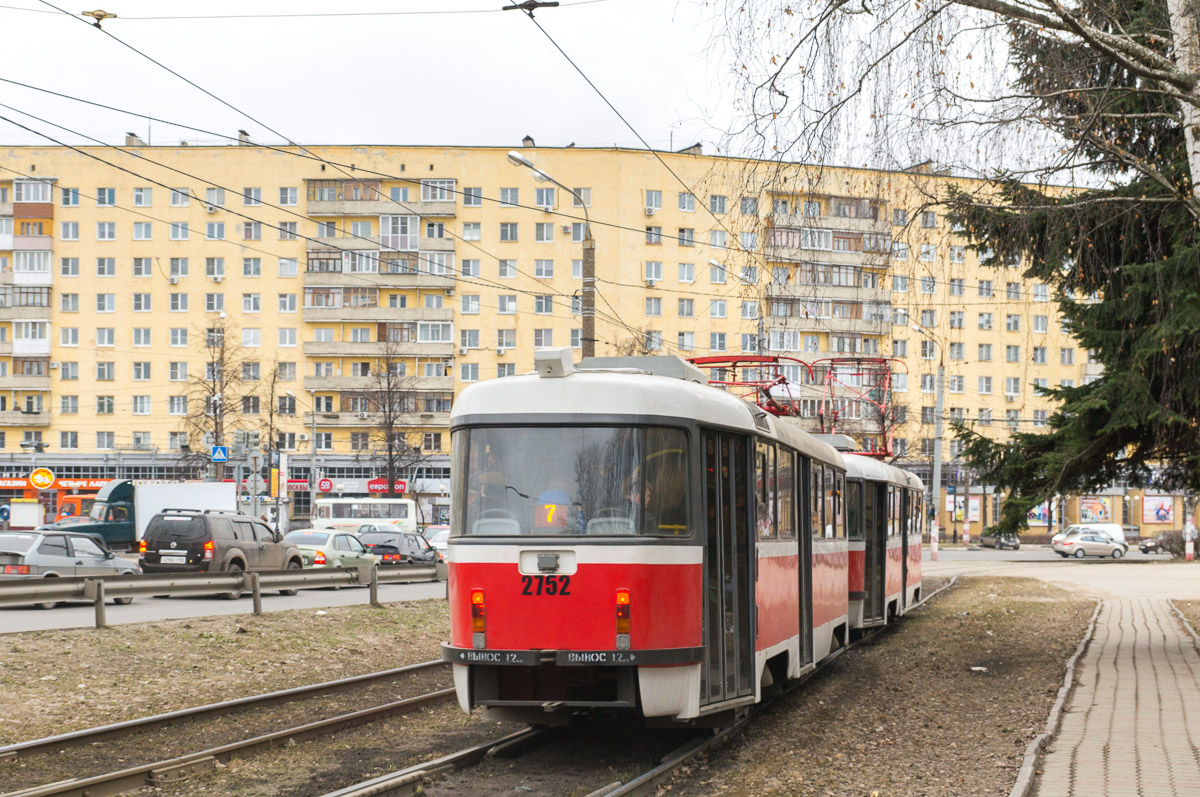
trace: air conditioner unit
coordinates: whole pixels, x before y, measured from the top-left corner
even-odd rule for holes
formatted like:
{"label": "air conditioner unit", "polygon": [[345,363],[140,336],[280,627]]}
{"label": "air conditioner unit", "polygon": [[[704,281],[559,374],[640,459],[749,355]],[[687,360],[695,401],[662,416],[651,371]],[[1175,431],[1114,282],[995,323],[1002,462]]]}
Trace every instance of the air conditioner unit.
{"label": "air conditioner unit", "polygon": [[298,440],[301,442],[306,442],[310,439],[308,434],[303,434],[303,433],[298,435]]}
{"label": "air conditioner unit", "polygon": [[571,225],[567,224],[563,224],[565,225],[562,225],[562,232],[565,233],[569,233],[573,230],[572,229]]}
{"label": "air conditioner unit", "polygon": [[178,277],[171,276],[168,279],[169,284],[174,285],[178,283]]}
{"label": "air conditioner unit", "polygon": [[550,212],[554,209],[552,205],[538,205],[539,208],[546,212]]}
{"label": "air conditioner unit", "polygon": [[216,275],[212,277],[212,278],[215,283],[219,283],[223,281],[224,277],[221,275]]}
{"label": "air conditioner unit", "polygon": [[50,361],[48,365],[50,369],[57,369],[60,367],[60,363],[57,361]]}
{"label": "air conditioner unit", "polygon": [[652,288],[656,286],[657,280],[646,278],[645,283],[648,288]]}
{"label": "air conditioner unit", "polygon": [[445,295],[450,296],[454,295],[454,289],[452,288],[448,288],[446,289],[445,290]]}
{"label": "air conditioner unit", "polygon": [[506,348],[497,348],[496,351],[496,355],[499,356],[503,356],[506,354],[507,350]]}
{"label": "air conditioner unit", "polygon": [[358,418],[362,419],[366,419],[369,417],[369,413],[364,411],[358,413]]}
{"label": "air conditioner unit", "polygon": [[459,347],[458,351],[459,355],[466,355],[469,351],[468,347]]}
{"label": "air conditioner unit", "polygon": [[217,209],[216,205],[210,204],[205,204],[205,208],[208,213],[215,213]]}
{"label": "air conditioner unit", "polygon": [[655,212],[655,208],[651,206],[647,206],[645,209],[645,214],[648,216],[653,216]]}
{"label": "air conditioner unit", "polygon": [[1005,397],[1006,401],[1010,402],[1014,402],[1017,398],[1017,394],[1006,394]]}

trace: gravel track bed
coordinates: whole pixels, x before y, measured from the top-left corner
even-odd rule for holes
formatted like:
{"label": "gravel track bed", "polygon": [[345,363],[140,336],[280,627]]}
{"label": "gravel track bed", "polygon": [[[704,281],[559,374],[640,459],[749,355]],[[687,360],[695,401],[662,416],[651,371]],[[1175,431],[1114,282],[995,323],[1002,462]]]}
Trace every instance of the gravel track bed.
{"label": "gravel track bed", "polygon": [[0,762],[0,793],[41,783],[48,783],[67,778],[83,778],[176,757],[264,734],[452,686],[451,673],[446,669],[404,675],[392,680],[335,693],[310,697],[260,708],[247,708],[228,715],[181,721],[173,725],[58,751]]}
{"label": "gravel track bed", "polygon": [[1084,633],[1095,604],[1035,579],[964,579],[894,628],[836,660],[798,691],[765,709],[750,727],[673,781],[671,795],[810,795],[858,797],[877,793],[886,797],[1008,795],[1027,744],[1043,727],[1065,673],[1065,664]]}

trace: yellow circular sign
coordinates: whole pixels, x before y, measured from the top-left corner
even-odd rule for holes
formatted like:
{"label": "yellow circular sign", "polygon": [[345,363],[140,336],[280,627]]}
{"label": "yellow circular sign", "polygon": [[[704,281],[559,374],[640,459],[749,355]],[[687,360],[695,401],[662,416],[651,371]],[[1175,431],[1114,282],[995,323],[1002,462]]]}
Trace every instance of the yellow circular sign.
{"label": "yellow circular sign", "polygon": [[31,472],[29,479],[32,486],[38,489],[50,489],[54,483],[55,477],[53,471],[48,468],[41,467],[36,469]]}

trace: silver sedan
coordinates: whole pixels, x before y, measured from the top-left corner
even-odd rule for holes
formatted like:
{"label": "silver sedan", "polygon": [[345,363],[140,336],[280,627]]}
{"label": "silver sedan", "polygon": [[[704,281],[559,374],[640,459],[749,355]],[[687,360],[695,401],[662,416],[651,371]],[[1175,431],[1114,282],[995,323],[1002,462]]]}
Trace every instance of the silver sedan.
{"label": "silver sedan", "polygon": [[[119,558],[90,535],[58,531],[30,531],[26,532],[0,532],[0,576],[6,579],[38,577],[46,578],[99,575],[135,574],[141,571],[135,563]],[[132,597],[116,598],[115,603],[126,604],[132,602]],[[40,608],[53,608],[55,604],[49,602],[37,604]]]}
{"label": "silver sedan", "polygon": [[1115,559],[1121,558],[1126,551],[1126,546],[1099,534],[1100,533],[1088,533],[1072,534],[1052,541],[1052,549],[1062,557],[1082,558],[1089,556],[1111,557]]}

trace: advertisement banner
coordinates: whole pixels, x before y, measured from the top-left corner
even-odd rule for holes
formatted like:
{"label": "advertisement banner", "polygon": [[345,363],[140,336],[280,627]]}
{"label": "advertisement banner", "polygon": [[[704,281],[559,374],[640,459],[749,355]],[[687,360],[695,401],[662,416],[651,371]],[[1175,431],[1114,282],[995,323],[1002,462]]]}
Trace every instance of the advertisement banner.
{"label": "advertisement banner", "polygon": [[1113,514],[1112,515],[1111,497],[1085,496],[1080,498],[1080,523],[1089,523],[1112,522]]}
{"label": "advertisement banner", "polygon": [[1047,501],[1032,508],[1027,515],[1027,521],[1030,526],[1047,526],[1050,513],[1050,502]]}
{"label": "advertisement banner", "polygon": [[982,496],[972,496],[969,498],[968,515],[968,522],[980,522],[982,515]]}
{"label": "advertisement banner", "polygon": [[1143,496],[1142,511],[1142,524],[1175,524],[1175,504],[1173,496],[1147,494]]}

